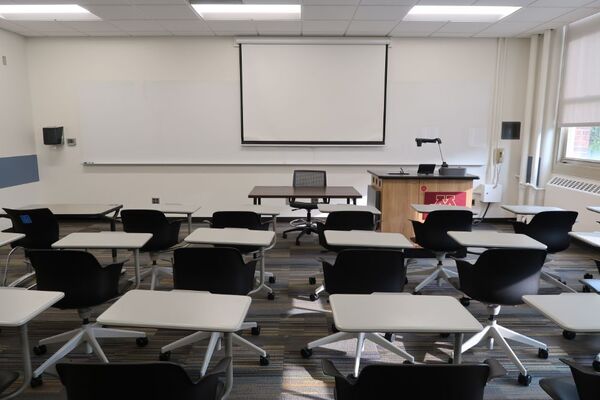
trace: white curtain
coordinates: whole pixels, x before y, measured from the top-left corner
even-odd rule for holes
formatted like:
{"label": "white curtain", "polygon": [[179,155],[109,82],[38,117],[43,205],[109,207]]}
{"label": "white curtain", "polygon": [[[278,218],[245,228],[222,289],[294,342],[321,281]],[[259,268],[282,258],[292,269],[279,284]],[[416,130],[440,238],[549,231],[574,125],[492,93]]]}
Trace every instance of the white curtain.
{"label": "white curtain", "polygon": [[562,90],[560,102],[560,122],[562,126],[576,125],[583,126],[589,126],[600,125],[600,13],[571,24],[567,27],[566,51]]}

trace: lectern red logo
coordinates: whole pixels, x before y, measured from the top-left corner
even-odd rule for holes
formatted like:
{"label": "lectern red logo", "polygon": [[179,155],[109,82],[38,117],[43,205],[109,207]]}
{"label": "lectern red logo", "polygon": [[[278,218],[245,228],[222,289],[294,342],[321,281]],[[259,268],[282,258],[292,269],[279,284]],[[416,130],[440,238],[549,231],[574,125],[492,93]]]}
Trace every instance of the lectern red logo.
{"label": "lectern red logo", "polygon": [[466,206],[466,192],[424,192],[424,204],[434,204],[456,206]]}

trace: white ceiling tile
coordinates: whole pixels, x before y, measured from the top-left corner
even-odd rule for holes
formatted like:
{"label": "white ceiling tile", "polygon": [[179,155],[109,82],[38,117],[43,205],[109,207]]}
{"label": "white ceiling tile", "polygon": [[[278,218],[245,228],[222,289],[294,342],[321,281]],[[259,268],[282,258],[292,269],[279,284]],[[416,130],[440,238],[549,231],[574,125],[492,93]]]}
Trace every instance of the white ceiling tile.
{"label": "white ceiling tile", "polygon": [[230,34],[237,34],[241,35],[246,34],[250,34],[254,35],[257,34],[256,26],[254,21],[207,21],[208,24],[211,30],[217,34],[221,34],[225,33]]}
{"label": "white ceiling tile", "polygon": [[297,35],[301,34],[302,25],[301,21],[257,21],[256,26],[258,33],[262,35],[267,34],[274,34]]}
{"label": "white ceiling tile", "polygon": [[23,27],[27,29],[46,33],[53,32],[57,33],[62,32],[73,32],[77,33],[77,31],[73,29],[68,26],[64,25],[60,22],[54,21],[19,21],[18,24]]}
{"label": "white ceiling tile", "polygon": [[189,0],[115,0],[115,4],[118,4],[122,2],[126,3],[137,4],[147,4],[168,5],[174,5],[176,4],[185,5],[190,3]]}
{"label": "white ceiling tile", "polygon": [[67,26],[72,29],[82,32],[108,32],[121,31],[117,27],[107,22],[101,21],[70,21],[68,22],[61,22],[62,25]]}
{"label": "white ceiling tile", "polygon": [[362,5],[387,5],[408,6],[412,6],[418,3],[418,0],[361,0],[360,3]]}
{"label": "white ceiling tile", "polygon": [[401,21],[395,28],[392,32],[393,34],[408,33],[423,33],[428,34],[438,30],[448,22],[429,22],[407,21]]}
{"label": "white ceiling tile", "polygon": [[479,6],[517,6],[521,7],[526,6],[535,0],[478,0],[473,4]]}
{"label": "white ceiling tile", "polygon": [[155,21],[145,20],[116,20],[111,22],[112,24],[116,26],[120,29],[127,32],[139,32],[143,33],[152,32],[167,32],[159,23]]}
{"label": "white ceiling tile", "polygon": [[217,36],[257,36],[258,34],[256,30],[250,31],[251,30],[245,31],[241,30],[239,31],[234,31],[230,32],[226,31],[216,31],[215,34]]}
{"label": "white ceiling tile", "polygon": [[586,6],[585,7],[600,8],[600,0],[596,0],[598,1],[594,1],[591,3],[586,4]]}
{"label": "white ceiling tile", "polygon": [[536,22],[509,22],[501,21],[480,32],[474,36],[483,37],[505,37],[517,35],[533,28],[540,24]]}
{"label": "white ceiling tile", "polygon": [[281,3],[290,4],[299,4],[302,2],[299,0],[242,0],[242,3],[249,4],[283,4]]}
{"label": "white ceiling tile", "polygon": [[302,21],[302,31],[303,35],[343,35],[345,32],[350,22],[348,21],[333,20],[335,21]]}
{"label": "white ceiling tile", "polygon": [[580,8],[566,14],[562,15],[557,18],[553,19],[552,22],[557,21],[568,23],[577,21],[600,12],[600,8],[596,9],[592,8]]}
{"label": "white ceiling tile", "polygon": [[192,32],[170,32],[174,35],[172,36],[204,36],[202,37],[211,36],[215,36],[215,34],[214,33],[210,31],[201,32],[197,31],[199,32],[190,31]]}
{"label": "white ceiling tile", "polygon": [[475,0],[422,0],[418,3],[421,5],[471,5],[473,4]]}
{"label": "white ceiling tile", "polygon": [[352,18],[357,7],[351,6],[302,6],[302,20],[348,20]]}
{"label": "white ceiling tile", "polygon": [[476,33],[481,31],[487,28],[492,24],[488,23],[463,22],[449,22],[442,27],[436,32],[455,33]]}
{"label": "white ceiling tile", "polygon": [[104,20],[131,20],[141,18],[141,15],[137,11],[136,7],[129,5],[91,5],[86,7],[88,10],[99,17]]}
{"label": "white ceiling tile", "polygon": [[418,37],[420,38],[427,37],[431,34],[420,32],[396,32],[392,31],[388,36],[393,37]]}
{"label": "white ceiling tile", "polygon": [[503,21],[512,22],[546,22],[559,16],[565,14],[574,10],[573,8],[523,8],[504,18]]}
{"label": "white ceiling tile", "polygon": [[537,0],[527,6],[531,7],[579,7],[590,3],[592,0]]}
{"label": "white ceiling tile", "polygon": [[198,19],[199,17],[193,10],[191,6],[179,5],[166,6],[158,5],[137,5],[135,7],[138,13],[145,19]]}
{"label": "white ceiling tile", "polygon": [[210,28],[207,23],[202,20],[198,19],[199,20],[155,20],[159,24],[165,29],[173,33],[178,32],[211,32]]}
{"label": "white ceiling tile", "polygon": [[346,32],[346,35],[360,35],[371,36],[378,35],[376,36],[386,35],[395,27],[396,23],[395,21],[352,21],[349,26]]}
{"label": "white ceiling tile", "polygon": [[475,34],[471,33],[459,33],[457,32],[453,33],[439,32],[435,32],[429,36],[434,37],[445,37],[449,38],[464,37],[471,37]]}
{"label": "white ceiling tile", "polygon": [[407,14],[411,7],[405,6],[359,6],[356,11],[353,18],[355,20],[372,20],[381,21],[392,20],[396,21],[400,20]]}
{"label": "white ceiling tile", "polygon": [[[344,5],[351,5],[355,6],[359,4],[361,0],[301,0],[301,4],[306,5],[337,5],[335,6]],[[273,1],[278,1],[280,3],[284,2],[281,0],[275,0]],[[249,2],[253,2],[255,1],[249,0]],[[287,0],[285,1],[287,4]]]}

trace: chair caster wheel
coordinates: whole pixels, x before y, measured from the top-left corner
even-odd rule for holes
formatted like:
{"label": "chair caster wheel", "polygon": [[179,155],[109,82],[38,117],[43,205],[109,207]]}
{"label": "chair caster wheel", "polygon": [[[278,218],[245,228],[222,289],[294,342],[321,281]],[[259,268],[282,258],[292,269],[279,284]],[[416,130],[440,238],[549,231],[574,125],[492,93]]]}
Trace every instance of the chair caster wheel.
{"label": "chair caster wheel", "polygon": [[141,338],[136,338],[136,345],[139,347],[143,347],[147,346],[149,342],[147,337],[139,337]]}
{"label": "chair caster wheel", "polygon": [[440,338],[447,338],[451,335],[448,333],[441,333],[439,334]]}
{"label": "chair caster wheel", "polygon": [[251,333],[253,336],[257,336],[260,335],[261,330],[260,326],[256,326],[258,327],[252,327],[251,329]]}
{"label": "chair caster wheel", "polygon": [[283,233],[282,236],[283,239],[287,239],[287,234],[285,233]]}
{"label": "chair caster wheel", "polygon": [[316,284],[316,278],[314,277],[309,277],[309,284],[313,285]]}
{"label": "chair caster wheel", "polygon": [[297,245],[295,246],[300,246],[300,242],[298,241],[297,240],[295,244]]}
{"label": "chair caster wheel", "polygon": [[584,275],[584,279],[593,279],[593,275],[589,273],[587,273]]}
{"label": "chair caster wheel", "polygon": [[449,357],[447,363],[449,364],[453,364],[453,357]]}
{"label": "chair caster wheel", "polygon": [[331,329],[333,333],[338,333],[339,331],[333,322],[331,325]]}
{"label": "chair caster wheel", "polygon": [[306,359],[311,357],[313,353],[313,350],[308,348],[302,348],[300,352],[301,352],[301,356]]}
{"label": "chair caster wheel", "polygon": [[523,375],[521,372],[518,377],[518,383],[524,386],[529,386],[532,380],[532,376],[528,374],[527,375]]}
{"label": "chair caster wheel", "polygon": [[159,360],[162,361],[169,361],[171,358],[171,351],[167,351],[167,352],[159,354]]}
{"label": "chair caster wheel", "polygon": [[274,300],[275,298],[275,296],[273,292],[269,292],[271,293],[268,293],[267,298],[269,300]]}
{"label": "chair caster wheel", "polygon": [[593,369],[598,372],[600,372],[600,361],[596,360],[594,360],[592,364]]}
{"label": "chair caster wheel", "polygon": [[423,294],[419,291],[415,291],[411,294],[416,295],[421,295]]}
{"label": "chair caster wheel", "polygon": [[575,339],[576,335],[576,333],[571,331],[564,330],[562,334],[564,338],[568,340],[572,340]]}
{"label": "chair caster wheel", "polygon": [[384,337],[387,341],[392,342],[394,341],[394,337],[393,333],[387,332],[389,333],[385,333]]}
{"label": "chair caster wheel", "polygon": [[465,307],[468,307],[470,304],[470,298],[466,297],[461,297],[459,300],[461,304]]}
{"label": "chair caster wheel", "polygon": [[310,294],[310,296],[309,297],[311,301],[315,301],[319,299],[319,295],[315,294]]}
{"label": "chair caster wheel", "polygon": [[549,353],[547,349],[539,348],[538,351],[538,358],[544,359],[548,359],[549,355]]}
{"label": "chair caster wheel", "polygon": [[590,287],[588,285],[584,285],[582,289],[582,292],[586,293],[590,293],[591,291]]}
{"label": "chair caster wheel", "polygon": [[39,346],[34,346],[33,349],[34,354],[38,356],[43,355],[47,353],[47,349],[46,345],[41,345]]}
{"label": "chair caster wheel", "polygon": [[270,276],[268,279],[269,283],[271,284],[275,284],[276,282],[276,278],[274,276]]}
{"label": "chair caster wheel", "polygon": [[401,363],[404,365],[414,365],[414,363],[409,360],[405,360]]}
{"label": "chair caster wheel", "polygon": [[409,278],[405,277],[405,285],[409,283],[408,279]]}
{"label": "chair caster wheel", "polygon": [[261,366],[265,366],[269,365],[270,361],[269,358],[271,357],[267,354],[266,356],[260,356],[260,360],[259,362]]}
{"label": "chair caster wheel", "polygon": [[32,388],[36,388],[42,386],[43,382],[42,375],[36,377],[32,377],[30,381],[30,385]]}

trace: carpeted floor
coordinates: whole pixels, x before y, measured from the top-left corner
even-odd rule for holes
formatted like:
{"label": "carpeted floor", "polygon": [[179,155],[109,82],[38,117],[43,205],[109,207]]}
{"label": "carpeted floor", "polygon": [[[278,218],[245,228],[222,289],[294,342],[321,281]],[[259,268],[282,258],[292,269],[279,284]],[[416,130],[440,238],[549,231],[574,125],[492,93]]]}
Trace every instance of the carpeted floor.
{"label": "carpeted floor", "polygon": [[[247,320],[258,322],[262,328],[260,336],[251,336],[248,331],[242,334],[270,353],[270,365],[260,367],[258,357],[241,348],[234,348],[234,386],[231,399],[332,399],[333,380],[323,375],[321,368],[321,359],[331,359],[343,373],[352,371],[354,340],[323,348],[315,349],[311,359],[303,359],[299,351],[308,342],[330,333],[332,319],[326,296],[315,302],[309,301],[308,295],[317,286],[308,284],[309,276],[317,276],[318,285],[323,277],[318,257],[335,257],[321,251],[315,237],[303,239],[301,246],[295,246],[292,237],[284,241],[279,234],[276,247],[267,254],[267,269],[276,275],[277,281],[273,286],[276,296],[274,301],[267,300],[264,292],[255,296]],[[600,336],[580,334],[572,342],[563,338],[560,328],[526,306],[503,308],[499,320],[503,325],[536,338],[548,344],[551,356],[546,360],[537,358],[537,350],[516,344],[513,348],[535,379],[529,388],[517,384],[518,371],[501,351],[478,346],[464,355],[464,362],[478,362],[491,357],[498,359],[509,371],[506,377],[494,380],[486,388],[486,399],[548,399],[538,385],[539,378],[568,374],[568,368],[559,361],[560,357],[568,356],[586,364],[591,363],[594,355],[600,351]],[[157,360],[160,347],[183,336],[187,332],[147,330],[150,342],[146,348],[137,348],[133,341],[105,340],[101,343],[108,358],[112,361],[142,361]],[[577,281],[587,272],[598,274],[592,261],[594,251],[575,242],[568,251],[553,257],[551,266],[562,274],[567,283],[581,291],[581,286]],[[452,337],[444,339],[437,335],[414,335],[397,335],[396,344],[402,346],[420,362],[446,361],[452,348]],[[77,327],[79,323],[76,312],[50,309],[32,322],[29,328],[31,342]],[[0,369],[17,369],[20,365],[20,352],[16,329],[3,329],[0,333]],[[49,374],[45,374],[43,387],[28,390],[19,398],[28,399],[65,399],[64,392],[59,381]],[[173,352],[172,361],[184,364],[191,375],[197,377],[205,342]],[[398,363],[404,361],[367,341],[361,366],[379,362]],[[415,265],[411,265],[408,272],[409,282],[404,291],[410,292],[425,276],[421,271],[433,264],[433,260],[421,260]],[[81,222],[62,222],[61,237],[71,232],[106,230],[106,224]],[[431,286],[423,290],[424,295],[449,295],[459,298],[461,294],[445,283],[441,287]],[[9,275],[12,279],[25,271],[21,253],[11,261]],[[484,325],[487,318],[485,306],[473,301],[469,309]],[[67,358],[74,361],[97,361],[79,348]],[[509,225],[481,224],[476,229],[511,230]],[[110,262],[110,251],[94,251],[101,262]],[[558,290],[543,284],[541,294],[558,293]],[[48,356],[32,356],[34,369]],[[8,248],[4,247],[0,251],[0,259],[3,267]],[[163,280],[160,290],[168,290],[171,282]],[[119,259],[130,258],[130,252],[119,252]],[[129,274],[134,270],[130,261],[127,265]],[[141,287],[146,288],[150,285],[146,280]],[[181,238],[188,232],[183,227]],[[99,308],[95,315],[104,310],[105,306]],[[58,348],[49,346],[49,353]],[[278,231],[284,229],[284,224],[280,224]],[[221,358],[218,352],[213,360]],[[449,259],[446,265],[454,265]],[[130,382],[141,385],[145,382]]]}

